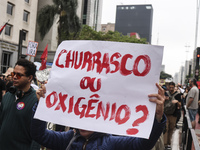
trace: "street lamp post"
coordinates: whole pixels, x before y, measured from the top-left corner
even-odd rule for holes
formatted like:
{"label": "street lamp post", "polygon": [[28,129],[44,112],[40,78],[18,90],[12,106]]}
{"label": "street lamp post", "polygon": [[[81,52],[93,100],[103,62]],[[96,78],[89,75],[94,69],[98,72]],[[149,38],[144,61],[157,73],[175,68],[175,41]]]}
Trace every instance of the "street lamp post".
{"label": "street lamp post", "polygon": [[199,14],[199,10],[200,4],[199,0],[197,0],[197,4],[196,13],[196,23],[195,36],[195,43],[194,47],[195,45],[194,49],[198,48],[197,47],[197,43],[198,33],[198,26]]}

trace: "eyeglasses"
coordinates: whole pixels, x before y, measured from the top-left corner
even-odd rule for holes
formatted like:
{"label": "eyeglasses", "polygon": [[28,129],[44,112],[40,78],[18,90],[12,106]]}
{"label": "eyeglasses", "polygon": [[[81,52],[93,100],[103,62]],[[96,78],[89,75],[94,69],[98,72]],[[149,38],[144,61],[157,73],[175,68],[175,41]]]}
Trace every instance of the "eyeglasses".
{"label": "eyeglasses", "polygon": [[16,74],[17,79],[19,79],[23,76],[26,76],[24,74],[13,72],[11,72],[12,79]]}

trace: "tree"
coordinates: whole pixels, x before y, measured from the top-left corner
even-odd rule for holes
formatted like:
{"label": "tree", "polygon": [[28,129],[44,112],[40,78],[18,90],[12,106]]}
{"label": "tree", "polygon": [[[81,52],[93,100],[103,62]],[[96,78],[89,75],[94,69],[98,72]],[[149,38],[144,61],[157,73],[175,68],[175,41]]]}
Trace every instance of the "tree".
{"label": "tree", "polygon": [[[147,44],[146,39],[142,38],[144,39],[138,39],[134,37],[125,36],[120,33],[116,31],[115,32],[111,31],[109,31],[106,33],[100,31],[98,32],[94,30],[89,26],[88,25],[84,25],[79,33],[78,36],[74,37],[76,36],[71,36],[70,39],[73,40],[93,40],[110,41],[125,42],[134,43],[138,43]],[[67,37],[66,38],[67,40]]]}
{"label": "tree", "polygon": [[160,75],[160,79],[171,79],[173,77],[171,75],[166,73],[163,71],[161,71]]}
{"label": "tree", "polygon": [[80,25],[79,19],[76,13],[78,2],[77,4],[77,0],[52,0],[54,4],[52,5],[47,5],[42,8],[39,12],[38,19],[37,17],[37,22],[39,26],[39,31],[42,41],[44,37],[48,32],[52,26],[54,21],[56,17],[59,17],[58,22],[58,44],[65,40],[70,36],[71,37],[76,37],[81,28],[81,23]]}

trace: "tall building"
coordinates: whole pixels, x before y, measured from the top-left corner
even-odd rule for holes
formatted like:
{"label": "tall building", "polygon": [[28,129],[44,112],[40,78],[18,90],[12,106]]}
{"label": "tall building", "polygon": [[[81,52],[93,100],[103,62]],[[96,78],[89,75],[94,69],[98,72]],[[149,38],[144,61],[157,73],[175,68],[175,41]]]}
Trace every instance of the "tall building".
{"label": "tall building", "polygon": [[[1,0],[0,3],[0,12],[1,16],[0,23],[0,27],[4,25],[7,21],[9,21],[8,23],[0,35],[0,66],[0,73],[5,73],[8,68],[10,67],[14,67],[18,57],[19,37],[19,33],[21,29],[22,33],[22,47],[21,45],[19,49],[23,49],[20,52],[20,56],[24,58],[27,57],[26,53],[27,49],[28,41],[34,41],[35,39],[36,20],[37,12],[38,0],[22,0],[18,1],[14,0]],[[30,59],[33,60],[34,58]]]}
{"label": "tall building", "polygon": [[165,65],[161,65],[161,71],[165,72]]}
{"label": "tall building", "polygon": [[174,81],[176,85],[177,84],[179,83],[179,78],[178,80],[179,73],[175,73],[173,80],[173,83]]}
{"label": "tall building", "polygon": [[87,25],[91,26],[94,30],[99,31],[101,30],[101,25],[102,3],[104,1],[100,0],[78,0],[80,6],[82,10],[82,14],[81,12],[80,17],[82,21],[82,23]]}
{"label": "tall building", "polygon": [[[82,24],[85,24],[90,26],[97,31],[100,31],[101,29],[101,25],[102,7],[102,0],[78,0],[78,3],[77,14]],[[59,20],[54,20],[54,23],[52,27],[49,32],[45,35],[44,39],[41,42],[40,36],[38,32],[38,27],[35,37],[36,37],[36,41],[39,42],[37,54],[35,58],[35,61],[39,61],[40,63],[40,58],[46,45],[48,44],[48,55],[47,62],[51,62],[52,63],[54,58],[55,52],[57,48],[57,21]],[[53,4],[52,0],[39,0],[38,3],[38,11],[40,11],[40,9],[46,5],[51,5]]]}
{"label": "tall building", "polygon": [[184,65],[185,70],[184,68],[183,79],[183,81],[185,81],[187,76],[191,75],[192,73],[191,74],[192,64],[192,60],[193,62],[192,58],[190,61],[188,60],[185,61],[185,67]]}
{"label": "tall building", "polygon": [[184,73],[185,69],[184,66],[181,66],[179,71],[178,78],[178,83],[179,83],[183,85],[184,85],[184,81],[185,83],[184,78]]}
{"label": "tall building", "polygon": [[150,5],[118,5],[117,7],[116,14],[115,31],[117,31],[123,34],[123,35],[127,35],[133,32],[135,32],[139,34],[140,38],[146,38],[148,43],[152,44],[151,43],[152,27],[153,13],[153,9],[152,5],[148,4]]}

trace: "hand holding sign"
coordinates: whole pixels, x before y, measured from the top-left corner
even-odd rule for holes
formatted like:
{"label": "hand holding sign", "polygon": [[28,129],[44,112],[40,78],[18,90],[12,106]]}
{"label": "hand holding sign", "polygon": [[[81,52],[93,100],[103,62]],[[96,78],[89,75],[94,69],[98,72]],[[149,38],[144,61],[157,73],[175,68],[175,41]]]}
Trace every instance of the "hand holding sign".
{"label": "hand holding sign", "polygon": [[162,118],[164,112],[164,108],[165,94],[164,94],[165,92],[163,88],[156,83],[156,85],[158,88],[158,94],[151,94],[149,95],[150,99],[148,99],[152,102],[155,102],[156,104],[156,118],[158,122],[160,122]]}

